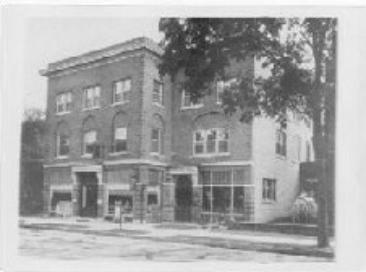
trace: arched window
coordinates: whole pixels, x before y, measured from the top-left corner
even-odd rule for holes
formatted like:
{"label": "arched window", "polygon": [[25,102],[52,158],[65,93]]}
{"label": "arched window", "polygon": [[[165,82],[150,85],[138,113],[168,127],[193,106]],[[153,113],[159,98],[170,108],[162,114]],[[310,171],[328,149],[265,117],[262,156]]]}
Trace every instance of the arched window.
{"label": "arched window", "polygon": [[84,120],[83,125],[82,131],[83,136],[82,141],[82,152],[83,156],[93,156],[93,155],[96,151],[98,134],[96,125],[95,121],[93,117],[90,116]]}
{"label": "arched window", "polygon": [[124,152],[128,150],[127,139],[128,122],[128,118],[126,114],[121,112],[115,115],[113,119],[112,136],[112,145],[111,152],[114,153]]}
{"label": "arched window", "polygon": [[158,115],[154,115],[153,118],[152,122],[151,137],[150,152],[154,154],[163,154],[164,133],[164,126],[162,118]]}
{"label": "arched window", "polygon": [[66,122],[60,122],[57,128],[56,139],[56,156],[59,158],[63,158],[68,156],[69,155],[70,147],[70,132]]}

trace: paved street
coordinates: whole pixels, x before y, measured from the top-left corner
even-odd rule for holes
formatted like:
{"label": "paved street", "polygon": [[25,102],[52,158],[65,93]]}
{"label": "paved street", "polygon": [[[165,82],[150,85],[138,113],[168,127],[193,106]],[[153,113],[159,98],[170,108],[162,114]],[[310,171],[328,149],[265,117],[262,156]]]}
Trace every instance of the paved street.
{"label": "paved street", "polygon": [[[155,225],[125,224],[120,232],[118,224],[98,221],[94,222],[77,222],[70,220],[60,221],[27,219],[20,229],[21,240],[20,249],[20,255],[65,260],[78,260],[116,258],[123,260],[184,261],[220,260],[231,261],[250,261],[263,263],[270,262],[294,261],[317,262],[330,261],[330,258],[305,255],[282,254],[275,252],[271,252],[270,247],[266,248],[259,242],[261,238],[266,240],[266,236],[262,234],[251,235],[255,242],[236,239],[231,239],[241,234],[225,234],[219,231],[215,232],[189,227],[180,229],[164,228]],[[306,247],[310,240],[305,237],[299,244],[303,243],[302,247]],[[287,237],[279,234],[279,241],[286,238]],[[244,233],[244,238],[248,235]],[[287,249],[290,244],[286,244]]]}

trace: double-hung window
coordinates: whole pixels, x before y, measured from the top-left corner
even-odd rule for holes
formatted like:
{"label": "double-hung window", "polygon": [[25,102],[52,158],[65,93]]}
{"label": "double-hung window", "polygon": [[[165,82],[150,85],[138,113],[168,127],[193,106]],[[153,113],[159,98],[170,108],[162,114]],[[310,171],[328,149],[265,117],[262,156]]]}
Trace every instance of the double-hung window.
{"label": "double-hung window", "polygon": [[282,156],[286,156],[287,144],[287,138],[285,130],[282,128],[280,128],[276,130],[276,154],[278,154]]}
{"label": "double-hung window", "polygon": [[231,79],[226,81],[222,80],[217,81],[216,86],[216,103],[218,104],[222,104],[223,100],[223,96],[225,91],[225,89],[229,88],[234,84],[237,82],[235,77]]}
{"label": "double-hung window", "polygon": [[181,108],[184,109],[194,108],[198,108],[203,106],[202,99],[200,98],[195,99],[197,100],[193,100],[189,92],[182,90],[182,97]]}
{"label": "double-hung window", "polygon": [[163,105],[163,85],[160,81],[154,80],[153,87],[153,89],[152,100],[154,104],[157,104],[161,106]]}
{"label": "double-hung window", "polygon": [[94,87],[89,87],[84,89],[83,92],[83,109],[91,109],[100,107],[100,86],[92,86]]}
{"label": "double-hung window", "polygon": [[83,154],[86,155],[93,155],[97,141],[97,134],[96,130],[91,130],[89,131],[84,133],[83,140]]}
{"label": "double-hung window", "polygon": [[126,79],[114,82],[113,87],[113,104],[118,104],[127,102],[130,100],[131,86],[131,79],[127,78],[129,79]]}
{"label": "double-hung window", "polygon": [[151,137],[151,153],[161,154],[161,129],[157,128],[153,128],[152,130]]}
{"label": "double-hung window", "polygon": [[71,92],[66,92],[64,93],[58,94],[56,98],[56,113],[60,114],[63,113],[67,113],[71,111],[71,108],[72,96]]}
{"label": "double-hung window", "polygon": [[262,199],[266,201],[267,200],[271,201],[275,201],[276,199],[276,180],[274,179],[263,178],[262,191]]}
{"label": "double-hung window", "polygon": [[213,154],[224,154],[229,152],[229,130],[225,128],[213,128],[215,129],[199,130],[195,131],[193,138],[193,149],[194,155]]}
{"label": "double-hung window", "polygon": [[69,135],[68,135],[64,133],[59,133],[57,136],[57,157],[61,158],[62,157],[67,157],[69,153],[69,148],[70,142]]}
{"label": "double-hung window", "polygon": [[117,153],[120,152],[126,151],[127,149],[127,128],[125,127],[117,127],[119,128],[115,128],[114,135],[114,149],[113,151]]}

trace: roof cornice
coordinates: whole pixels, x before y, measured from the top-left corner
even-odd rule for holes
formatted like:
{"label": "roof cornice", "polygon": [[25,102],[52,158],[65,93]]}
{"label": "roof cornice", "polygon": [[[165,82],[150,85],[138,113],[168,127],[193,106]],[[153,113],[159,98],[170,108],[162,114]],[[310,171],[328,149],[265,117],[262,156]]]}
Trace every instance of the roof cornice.
{"label": "roof cornice", "polygon": [[87,53],[72,57],[52,63],[50,63],[46,69],[40,71],[41,76],[48,76],[54,73],[84,65],[97,62],[107,58],[111,58],[118,55],[138,50],[143,49],[147,50],[156,55],[161,56],[163,53],[163,49],[156,43],[152,40],[148,38],[144,37],[140,37],[118,44],[114,45],[98,50],[92,51]]}

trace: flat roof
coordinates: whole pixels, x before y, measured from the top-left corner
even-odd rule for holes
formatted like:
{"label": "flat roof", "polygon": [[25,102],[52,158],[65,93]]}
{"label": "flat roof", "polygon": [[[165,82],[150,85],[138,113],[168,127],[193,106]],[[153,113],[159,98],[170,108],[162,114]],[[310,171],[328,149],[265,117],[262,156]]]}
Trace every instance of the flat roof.
{"label": "flat roof", "polygon": [[40,71],[40,75],[47,76],[52,73],[72,68],[73,67],[97,61],[106,58],[112,57],[118,55],[122,53],[133,51],[140,49],[146,49],[160,56],[163,54],[163,49],[155,42],[151,39],[146,37],[138,37],[121,43],[110,46],[97,50],[92,51],[79,55],[71,57],[55,62],[48,64],[47,68]]}

